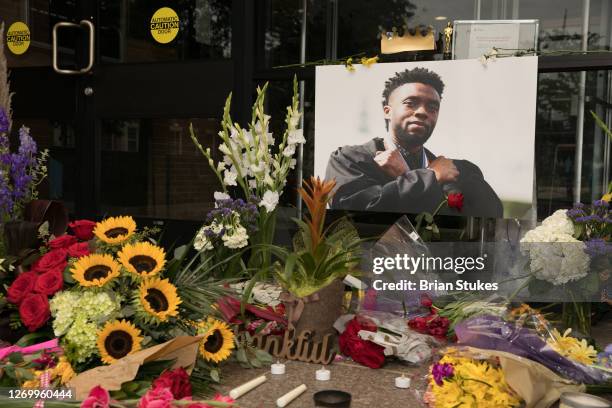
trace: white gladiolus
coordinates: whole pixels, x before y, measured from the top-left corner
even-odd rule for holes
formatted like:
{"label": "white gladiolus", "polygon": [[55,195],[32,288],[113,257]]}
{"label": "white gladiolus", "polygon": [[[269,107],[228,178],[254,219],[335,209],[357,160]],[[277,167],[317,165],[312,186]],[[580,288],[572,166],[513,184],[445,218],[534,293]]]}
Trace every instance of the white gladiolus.
{"label": "white gladiolus", "polygon": [[279,193],[274,191],[267,190],[264,194],[260,203],[260,206],[265,207],[268,213],[273,212],[276,207],[279,201]]}
{"label": "white gladiolus", "polygon": [[296,129],[289,132],[287,142],[289,144],[301,144],[305,143],[305,139],[303,135],[303,129]]}
{"label": "white gladiolus", "polygon": [[282,153],[285,157],[292,157],[294,154],[296,145],[294,144],[290,144],[285,147]]}
{"label": "white gladiolus", "polygon": [[230,199],[230,198],[229,194],[222,192],[217,191],[215,192],[214,193],[214,199],[215,201],[222,200],[226,200]]}
{"label": "white gladiolus", "polygon": [[225,170],[224,173],[224,183],[228,186],[236,186],[237,184],[236,180],[237,178],[237,173],[233,171],[229,170]]}

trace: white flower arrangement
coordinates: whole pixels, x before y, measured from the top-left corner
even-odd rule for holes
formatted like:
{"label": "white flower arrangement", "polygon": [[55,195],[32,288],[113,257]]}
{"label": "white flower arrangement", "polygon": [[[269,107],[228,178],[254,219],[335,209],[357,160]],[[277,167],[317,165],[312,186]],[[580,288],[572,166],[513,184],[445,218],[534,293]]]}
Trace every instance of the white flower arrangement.
{"label": "white flower arrangement", "polygon": [[[283,289],[277,285],[257,282],[254,286],[251,292],[249,302],[254,301],[261,304],[273,307],[275,307],[280,304],[280,295]],[[243,294],[245,289],[249,283],[248,281],[234,284],[230,284],[230,287],[235,290],[239,295]]]}
{"label": "white flower arrangement", "polygon": [[260,207],[264,208],[267,213],[272,213],[278,204],[278,200],[285,186],[288,174],[296,166],[296,161],[293,157],[298,146],[306,142],[302,130],[298,128],[301,114],[298,108],[297,85],[297,80],[294,79],[294,93],[291,105],[287,107],[287,114],[285,119],[286,127],[277,149],[274,148],[275,139],[269,131],[270,116],[264,113],[264,100],[267,84],[262,88],[257,87],[257,98],[252,110],[252,118],[247,130],[231,120],[230,112],[231,94],[226,101],[222,123],[222,129],[219,133],[221,140],[219,149],[223,154],[222,160],[215,164],[210,149],[204,149],[195,136],[191,127],[191,137],[198,148],[207,159],[211,168],[217,176],[223,188],[223,192],[217,194],[227,194],[227,186],[239,186],[247,199],[256,198]]}
{"label": "white flower arrangement", "polygon": [[559,210],[543,221],[542,225],[526,233],[521,240],[521,251],[529,253],[530,261],[529,265],[531,271],[537,279],[546,281],[556,286],[580,279],[587,276],[590,262],[588,254],[584,252],[585,244],[573,237],[574,231],[573,223],[564,210]]}

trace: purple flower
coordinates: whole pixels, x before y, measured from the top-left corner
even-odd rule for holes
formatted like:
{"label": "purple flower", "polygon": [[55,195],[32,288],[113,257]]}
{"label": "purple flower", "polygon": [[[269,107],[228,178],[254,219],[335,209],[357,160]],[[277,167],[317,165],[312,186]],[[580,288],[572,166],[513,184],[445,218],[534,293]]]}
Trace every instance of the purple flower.
{"label": "purple flower", "polygon": [[584,252],[593,257],[601,255],[605,255],[612,254],[612,244],[611,244],[600,238],[595,238],[585,242],[585,247]]}
{"label": "purple flower", "polygon": [[454,374],[454,368],[451,364],[447,363],[442,364],[437,363],[432,366],[432,375],[435,381],[438,386],[443,386],[443,380],[447,378],[451,378]]}
{"label": "purple flower", "polygon": [[9,119],[4,108],[0,107],[0,133],[4,133],[8,132],[9,126]]}
{"label": "purple flower", "polygon": [[609,207],[609,203],[607,201],[603,200],[597,200],[593,202],[593,207],[600,208],[607,208]]}

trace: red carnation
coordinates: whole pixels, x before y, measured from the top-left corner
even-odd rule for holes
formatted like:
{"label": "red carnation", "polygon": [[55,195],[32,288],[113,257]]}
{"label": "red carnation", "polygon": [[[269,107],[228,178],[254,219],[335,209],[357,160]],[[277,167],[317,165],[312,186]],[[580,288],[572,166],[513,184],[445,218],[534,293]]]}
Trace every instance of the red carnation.
{"label": "red carnation", "polygon": [[79,258],[90,254],[89,245],[87,242],[83,242],[79,243],[76,243],[70,246],[67,250],[68,256],[74,258]]}
{"label": "red carnation", "polygon": [[24,297],[32,291],[36,282],[38,275],[34,272],[25,272],[18,275],[11,285],[7,291],[7,300],[12,303],[18,304],[22,301]]}
{"label": "red carnation", "polygon": [[63,288],[63,269],[54,269],[46,272],[40,275],[36,281],[34,288],[34,292],[50,296],[51,296]]}
{"label": "red carnation", "polygon": [[22,301],[19,308],[20,317],[22,321],[27,328],[31,332],[35,331],[46,323],[50,316],[49,304],[47,296],[40,294],[28,294]]}
{"label": "red carnation", "polygon": [[449,192],[447,202],[448,200],[448,207],[458,209],[456,210],[461,211],[463,207],[463,203],[464,197],[462,193],[450,193]]}
{"label": "red carnation", "polygon": [[192,387],[187,372],[181,367],[172,370],[163,372],[158,378],[153,381],[152,385],[154,388],[163,387],[169,388],[173,395],[175,400],[177,400],[192,396]]}
{"label": "red carnation", "polygon": [[71,235],[64,235],[59,237],[58,237],[50,241],[49,242],[49,247],[52,249],[65,249],[77,242],[77,238]]}
{"label": "red carnation", "polygon": [[63,249],[55,249],[47,253],[34,263],[31,270],[35,271],[39,273],[43,273],[49,270],[53,269],[58,268],[63,270],[66,266],[67,263],[66,258],[67,254],[67,250],[62,248]]}
{"label": "red carnation", "polygon": [[93,230],[96,224],[95,222],[88,220],[78,220],[68,224],[74,233],[77,238],[82,241],[87,241],[92,239],[94,234],[93,235]]}

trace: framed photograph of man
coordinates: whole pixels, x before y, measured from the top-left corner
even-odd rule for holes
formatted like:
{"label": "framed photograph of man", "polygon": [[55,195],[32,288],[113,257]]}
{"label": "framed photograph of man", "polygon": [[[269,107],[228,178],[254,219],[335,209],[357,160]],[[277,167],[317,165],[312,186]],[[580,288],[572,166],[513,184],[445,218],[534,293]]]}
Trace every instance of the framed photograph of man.
{"label": "framed photograph of man", "polygon": [[[409,213],[432,212],[448,193],[460,193],[464,196],[462,215],[524,218],[532,210],[534,174],[534,147],[537,82],[537,57],[499,58],[484,64],[477,60],[463,60],[377,64],[371,67],[359,66],[352,72],[341,66],[319,66],[316,72],[315,131],[315,175],[336,180],[337,188],[331,203],[331,209]],[[448,209],[442,213],[458,214]]]}

